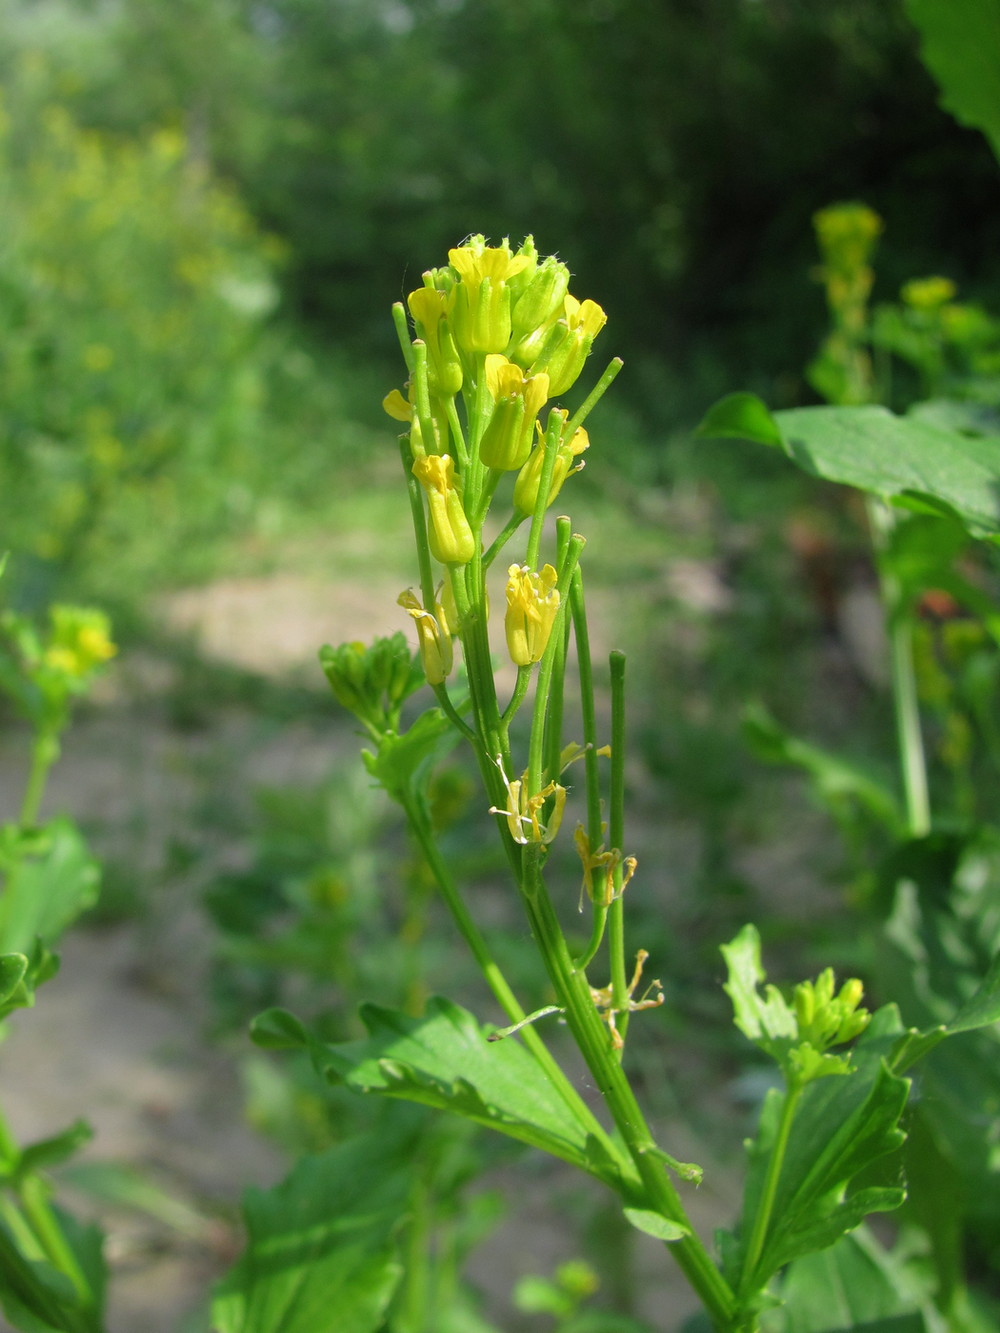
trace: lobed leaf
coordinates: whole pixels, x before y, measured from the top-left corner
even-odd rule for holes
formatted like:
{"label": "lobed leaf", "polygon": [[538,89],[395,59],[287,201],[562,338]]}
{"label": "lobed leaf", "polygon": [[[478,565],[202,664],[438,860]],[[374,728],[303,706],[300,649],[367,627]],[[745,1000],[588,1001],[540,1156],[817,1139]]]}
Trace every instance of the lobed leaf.
{"label": "lobed leaf", "polygon": [[270,1190],[248,1189],[243,1206],[248,1238],[244,1253],[217,1287],[212,1306],[212,1327],[220,1333],[377,1333],[401,1275],[393,1236],[404,1212],[409,1179],[402,1150],[390,1151],[379,1134],[372,1133],[300,1160],[283,1183]]}
{"label": "lobed leaf", "polygon": [[[371,1004],[362,1006],[361,1015],[369,1034],[364,1040],[329,1045],[306,1038],[315,1063],[328,1078],[340,1080],[357,1091],[396,1097],[449,1111],[549,1152],[619,1188],[625,1166],[596,1141],[545,1076],[528,1050],[513,1038],[488,1042],[488,1033],[471,1014],[441,996],[429,1000],[424,1016],[416,1018]],[[290,1044],[297,1020],[272,1010],[263,1016],[265,1044]]]}

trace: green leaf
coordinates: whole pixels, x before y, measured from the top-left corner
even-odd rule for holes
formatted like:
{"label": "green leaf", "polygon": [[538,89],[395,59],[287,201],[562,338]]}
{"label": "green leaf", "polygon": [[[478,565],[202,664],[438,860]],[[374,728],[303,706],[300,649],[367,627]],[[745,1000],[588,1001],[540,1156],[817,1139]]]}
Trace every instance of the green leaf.
{"label": "green leaf", "polygon": [[712,409],[697,431],[702,435],[736,436],[771,445],[781,444],[792,460],[812,475],[878,495],[901,505],[958,518],[974,537],[994,536],[1000,532],[1000,450],[995,437],[974,436],[940,428],[914,417],[899,417],[880,406],[816,407],[769,413],[763,403],[752,395],[740,394],[723,400]]}
{"label": "green leaf", "polygon": [[409,1177],[403,1152],[388,1150],[381,1136],[374,1133],[342,1143],[322,1154],[302,1158],[284,1182],[270,1190],[248,1189],[243,1204],[249,1242],[241,1258],[217,1286],[212,1308],[213,1326],[220,1333],[377,1333],[401,1275],[393,1238],[404,1211]]}
{"label": "green leaf", "polygon": [[137,1169],[121,1163],[89,1160],[61,1168],[58,1174],[59,1182],[102,1202],[118,1207],[129,1208],[153,1218],[186,1236],[204,1242],[210,1238],[213,1228],[207,1219],[184,1201],[169,1193]]}
{"label": "green leaf", "polygon": [[664,1242],[672,1242],[681,1239],[690,1234],[691,1229],[656,1212],[650,1210],[628,1207],[623,1210],[626,1218],[632,1226],[644,1233]]}
{"label": "green leaf", "polygon": [[864,1226],[826,1250],[791,1263],[780,1290],[785,1305],[774,1322],[785,1333],[876,1333],[928,1333],[922,1311],[927,1297],[913,1277],[883,1249]]}
{"label": "green leaf", "polygon": [[0,969],[2,973],[4,994],[0,998],[0,1021],[18,1008],[31,1007],[35,1004],[35,992],[40,985],[58,972],[59,964],[58,957],[50,952],[40,940],[36,940],[28,957],[20,953],[0,955]]}
{"label": "green leaf", "polygon": [[[859,1225],[870,1212],[891,1210],[901,1204],[906,1193],[898,1184],[858,1186],[858,1180],[874,1164],[899,1149],[905,1137],[899,1126],[910,1084],[892,1072],[886,1060],[903,1032],[897,1013],[888,1005],[874,1015],[871,1024],[851,1054],[855,1068],[847,1075],[815,1081],[803,1089],[783,1159],[772,1212],[772,1224],[746,1289],[761,1291],[774,1273],[794,1259],[829,1246]],[[735,1242],[726,1244],[726,1268],[736,1282],[742,1266],[742,1238],[748,1237],[763,1196],[768,1163],[776,1141],[784,1096],[773,1088],[765,1100],[757,1137],[748,1144],[749,1162],[740,1229]]]}
{"label": "green leaf", "polygon": [[950,1034],[975,1030],[1000,1021],[1000,955],[998,955],[978,990],[946,1026],[946,1032]]}
{"label": "green leaf", "polygon": [[726,396],[711,407],[695,431],[694,435],[710,438],[740,438],[784,449],[784,443],[781,431],[764,402],[751,393],[738,392]]}
{"label": "green leaf", "polygon": [[271,1008],[257,1016],[251,1021],[250,1034],[255,1044],[265,1049],[290,1049],[307,1046],[309,1041],[307,1030],[300,1020],[287,1011],[279,1008]]}
{"label": "green leaf", "polygon": [[920,32],[922,40],[921,58],[939,86],[942,106],[962,124],[981,130],[987,138],[996,156],[1000,157],[1000,0],[904,0],[908,15]]}
{"label": "green leaf", "polygon": [[619,1188],[623,1163],[609,1156],[574,1115],[570,1106],[559,1096],[528,1050],[513,1038],[490,1042],[488,1033],[471,1014],[439,996],[428,1001],[424,1017],[417,1018],[369,1004],[362,1007],[361,1015],[370,1035],[363,1040],[339,1044],[309,1043],[315,1063],[327,1077],[339,1079],[355,1090],[393,1096],[450,1111],[558,1156]]}
{"label": "green leaf", "polygon": [[364,750],[363,758],[369,772],[393,799],[403,803],[422,794],[427,777],[435,765],[453,749],[460,739],[458,732],[442,710],[434,707],[421,714],[404,734],[386,733],[376,753]]}
{"label": "green leaf", "polygon": [[0,952],[30,954],[37,938],[52,946],[66,927],[96,902],[99,890],[99,869],[78,829],[70,820],[60,818],[50,822],[33,841],[31,850],[9,861],[6,882],[0,895]]}
{"label": "green leaf", "polygon": [[79,1119],[61,1133],[36,1142],[22,1150],[17,1174],[21,1176],[31,1173],[47,1170],[66,1161],[83,1147],[94,1136],[90,1126],[85,1120]]}
{"label": "green leaf", "polygon": [[[6,1222],[0,1221],[0,1307],[12,1325],[24,1333],[101,1333],[101,1320],[98,1308],[83,1308],[69,1279],[46,1262],[29,1259],[23,1254]],[[92,1268],[95,1228],[88,1228],[84,1272]],[[80,1231],[78,1227],[76,1235],[69,1237],[77,1259],[81,1258]]]}

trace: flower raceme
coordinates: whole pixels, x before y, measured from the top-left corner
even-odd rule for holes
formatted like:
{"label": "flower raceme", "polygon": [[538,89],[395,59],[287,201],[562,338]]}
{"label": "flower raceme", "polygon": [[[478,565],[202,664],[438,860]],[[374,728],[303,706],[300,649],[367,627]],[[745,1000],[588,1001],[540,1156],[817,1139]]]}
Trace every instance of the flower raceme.
{"label": "flower raceme", "polygon": [[557,573],[552,564],[546,564],[539,574],[522,565],[513,564],[509,567],[506,591],[507,603],[505,630],[508,649],[512,660],[519,668],[540,661],[546,648],[560,603],[560,594],[556,587]]}

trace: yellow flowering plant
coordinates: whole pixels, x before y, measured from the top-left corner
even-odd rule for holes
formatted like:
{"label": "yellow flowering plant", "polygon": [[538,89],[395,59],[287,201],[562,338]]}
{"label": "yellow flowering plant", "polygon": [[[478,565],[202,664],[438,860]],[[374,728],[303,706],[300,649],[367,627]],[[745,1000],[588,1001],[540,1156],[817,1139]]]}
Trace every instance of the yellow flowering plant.
{"label": "yellow flowering plant", "polygon": [[[492,992],[502,1025],[483,1022],[445,999],[430,1000],[419,1016],[365,1007],[366,1040],[332,1044],[283,1010],[259,1017],[254,1036],[263,1046],[305,1047],[322,1074],[359,1091],[406,1098],[463,1115],[561,1158],[598,1179],[617,1195],[629,1224],[665,1243],[702,1304],[707,1326],[722,1333],[772,1333],[765,1312],[781,1301],[774,1287],[789,1264],[846,1237],[868,1214],[899,1206],[905,1191],[890,1174],[870,1184],[872,1164],[898,1150],[908,1085],[902,1071],[952,1029],[907,1033],[891,1006],[869,1015],[858,979],[837,984],[830,968],[786,995],[765,981],[757,932],[749,925],[724,949],[736,1025],[776,1066],[784,1090],[769,1094],[752,1144],[742,1214],[714,1251],[696,1232],[684,1196],[702,1175],[659,1145],[626,1071],[633,1016],[666,1004],[660,980],[643,978],[649,952],[627,945],[624,907],[639,876],[625,834],[625,657],[611,652],[609,720],[599,724],[581,562],[585,542],[568,517],[546,515],[590,440],[583,423],[622,365],[614,359],[575,405],[561,402],[583,376],[606,317],[597,303],[572,296],[565,264],[539,256],[530,237],[517,249],[476,236],[449,252],[449,265],[425,272],[422,286],[393,308],[408,379],[385,399],[387,414],[404,428],[398,440],[414,538],[418,583],[398,598],[416,633],[417,652],[401,651],[401,637],[322,650],[322,663],[337,698],[356,714],[372,746],[364,755],[369,772],[400,805],[432,878]],[[480,820],[491,821],[538,953],[552,1003],[526,1013],[453,871],[436,829],[430,779],[439,760],[461,741],[471,749],[482,782]],[[216,1314],[222,1333],[239,1333],[267,1251],[262,1236],[222,1286]],[[560,1015],[603,1100],[598,1108],[583,1100],[549,1045],[546,1021]],[[590,915],[582,936],[565,932],[549,869],[562,859],[583,874],[578,908]],[[486,576],[504,551],[507,577],[503,617],[490,611]],[[402,708],[422,675],[436,702],[403,728]],[[581,818],[573,830],[567,769],[579,775]],[[871,245],[871,223],[853,224],[838,243]],[[515,670],[494,666],[499,644]],[[971,1023],[997,1007],[980,1001]]]}

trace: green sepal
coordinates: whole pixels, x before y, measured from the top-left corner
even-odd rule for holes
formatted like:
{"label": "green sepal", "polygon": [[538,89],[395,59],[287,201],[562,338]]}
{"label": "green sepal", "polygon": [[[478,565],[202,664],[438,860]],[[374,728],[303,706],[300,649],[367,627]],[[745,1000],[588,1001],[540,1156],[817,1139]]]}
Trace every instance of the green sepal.
{"label": "green sepal", "polygon": [[424,1017],[416,1018],[371,1004],[362,1005],[361,1016],[370,1035],[362,1040],[331,1045],[317,1040],[291,1015],[273,1009],[260,1017],[252,1032],[261,1045],[295,1045],[300,1031],[318,1069],[329,1081],[340,1081],[356,1091],[396,1097],[449,1111],[546,1151],[609,1183],[615,1189],[638,1184],[625,1159],[610,1154],[555,1091],[529,1051],[514,1038],[490,1042],[487,1036],[496,1029],[480,1026],[473,1015],[442,997],[429,999]]}

